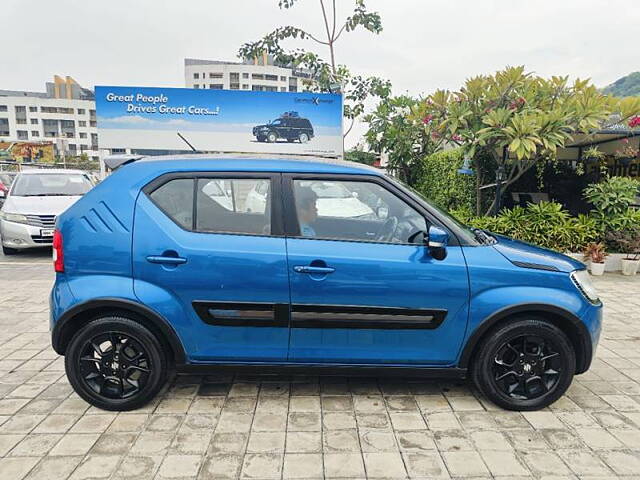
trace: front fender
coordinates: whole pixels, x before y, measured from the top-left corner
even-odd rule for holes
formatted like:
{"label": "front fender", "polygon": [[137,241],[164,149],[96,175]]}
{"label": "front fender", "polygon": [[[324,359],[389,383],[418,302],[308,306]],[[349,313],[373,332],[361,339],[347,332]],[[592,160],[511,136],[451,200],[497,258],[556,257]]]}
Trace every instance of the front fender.
{"label": "front fender", "polygon": [[565,285],[564,282],[570,282],[569,278],[562,274],[550,274],[549,280],[556,276],[555,288],[529,286],[525,285],[495,288],[482,291],[471,299],[471,317],[465,337],[464,347],[460,355],[458,365],[462,368],[467,368],[480,338],[493,326],[509,317],[524,313],[533,313],[551,317],[567,327],[572,334],[572,340],[578,344],[578,373],[585,371],[590,364],[593,353],[593,346],[597,343],[600,331],[601,306],[591,304],[571,285]]}

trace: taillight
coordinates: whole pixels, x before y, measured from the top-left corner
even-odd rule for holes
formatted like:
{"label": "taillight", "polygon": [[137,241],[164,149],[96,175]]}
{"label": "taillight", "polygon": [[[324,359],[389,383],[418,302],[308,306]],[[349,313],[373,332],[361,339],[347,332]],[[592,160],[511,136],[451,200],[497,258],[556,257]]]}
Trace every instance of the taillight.
{"label": "taillight", "polygon": [[62,235],[59,230],[55,230],[53,237],[53,258],[54,268],[55,272],[62,273],[64,272],[64,267],[63,244],[63,239]]}

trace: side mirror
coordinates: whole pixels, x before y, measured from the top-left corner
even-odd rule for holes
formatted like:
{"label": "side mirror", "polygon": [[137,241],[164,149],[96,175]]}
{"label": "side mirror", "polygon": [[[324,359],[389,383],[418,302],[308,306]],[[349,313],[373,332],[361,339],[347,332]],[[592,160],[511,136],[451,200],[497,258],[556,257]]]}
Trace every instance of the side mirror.
{"label": "side mirror", "polygon": [[449,233],[437,226],[429,225],[428,231],[427,246],[432,257],[437,260],[443,260],[446,258],[447,252],[446,248],[448,243],[449,237]]}

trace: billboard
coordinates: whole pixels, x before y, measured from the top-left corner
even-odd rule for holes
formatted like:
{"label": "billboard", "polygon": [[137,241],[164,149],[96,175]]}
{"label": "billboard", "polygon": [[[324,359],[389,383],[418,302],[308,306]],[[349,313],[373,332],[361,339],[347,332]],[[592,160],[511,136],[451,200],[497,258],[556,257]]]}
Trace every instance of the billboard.
{"label": "billboard", "polygon": [[6,161],[20,163],[53,163],[55,159],[54,152],[54,145],[50,142],[0,142],[0,161]]}
{"label": "billboard", "polygon": [[178,133],[182,134],[198,151],[311,154],[341,157],[343,153],[342,128],[342,99],[340,95],[305,92],[276,92],[145,87],[97,86],[95,90],[97,123],[101,148],[123,148],[151,150],[189,150],[188,146],[179,138]]}

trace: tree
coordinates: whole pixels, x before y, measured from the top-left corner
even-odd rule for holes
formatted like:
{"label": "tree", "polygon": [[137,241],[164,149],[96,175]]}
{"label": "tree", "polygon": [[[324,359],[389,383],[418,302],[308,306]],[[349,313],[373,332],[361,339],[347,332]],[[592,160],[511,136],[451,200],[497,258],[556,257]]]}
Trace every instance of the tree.
{"label": "tree", "polygon": [[423,161],[426,156],[442,149],[446,139],[433,128],[434,124],[429,116],[420,119],[415,113],[422,101],[406,95],[394,97],[389,97],[382,99],[373,112],[364,117],[369,127],[365,134],[365,138],[371,150],[388,155],[388,169],[398,176],[401,180],[411,186],[417,185],[422,172]]}
{"label": "tree", "polygon": [[[557,149],[563,147],[575,134],[589,134],[621,123],[638,126],[634,120],[640,111],[640,98],[629,98],[619,99],[603,94],[587,80],[576,80],[571,84],[567,77],[556,76],[546,79],[526,72],[523,66],[509,67],[490,76],[471,77],[458,92],[438,90],[420,103],[414,112],[417,118],[429,119],[435,126],[435,131],[451,144],[464,146],[467,155],[472,159],[477,175],[477,188],[495,179],[497,170],[505,171],[503,185],[507,187],[540,162],[556,159]],[[483,174],[487,159],[495,165],[487,175]],[[477,194],[477,209],[480,214],[481,197]],[[487,211],[494,209],[493,203]]]}
{"label": "tree", "polygon": [[[336,62],[336,44],[345,32],[351,32],[359,28],[363,28],[371,33],[378,34],[383,30],[380,15],[376,12],[368,12],[363,0],[355,0],[355,8],[352,14],[345,19],[337,21],[336,0],[320,0],[321,17],[324,30],[323,34],[313,34],[299,27],[290,25],[280,27],[269,33],[259,40],[242,44],[237,56],[244,59],[252,59],[260,56],[265,52],[273,56],[277,63],[301,68],[310,72],[314,81],[310,88],[315,91],[330,92],[341,90],[344,96],[344,116],[351,121],[344,135],[348,135],[353,126],[355,119],[363,113],[366,99],[370,97],[384,97],[389,95],[391,88],[390,82],[374,76],[366,77],[352,74],[345,65]],[[301,48],[287,50],[280,44],[287,39],[297,39],[311,41],[316,47],[327,48],[330,61],[325,61],[315,52]],[[284,9],[292,8],[299,0],[279,0],[279,8]]]}
{"label": "tree", "polygon": [[344,152],[344,160],[368,165],[372,166],[376,163],[377,156],[375,153],[363,150],[362,146],[358,145],[350,150]]}

